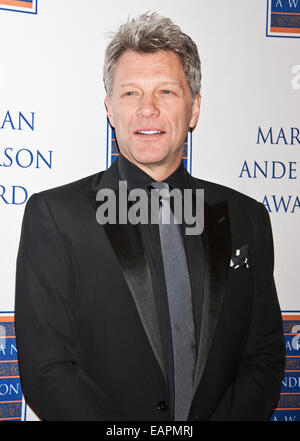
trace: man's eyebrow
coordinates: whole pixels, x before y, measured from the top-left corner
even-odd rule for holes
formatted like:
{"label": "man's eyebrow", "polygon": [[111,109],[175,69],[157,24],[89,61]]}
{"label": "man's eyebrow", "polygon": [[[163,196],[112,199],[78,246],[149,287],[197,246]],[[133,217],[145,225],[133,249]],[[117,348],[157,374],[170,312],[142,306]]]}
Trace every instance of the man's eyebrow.
{"label": "man's eyebrow", "polygon": [[130,83],[124,83],[119,86],[122,87],[128,87],[130,86],[133,87],[131,86],[138,87],[136,83],[132,82],[128,82]]}
{"label": "man's eyebrow", "polygon": [[162,81],[162,82],[158,84],[163,85],[168,85],[177,86],[181,87],[181,82],[177,81]]}

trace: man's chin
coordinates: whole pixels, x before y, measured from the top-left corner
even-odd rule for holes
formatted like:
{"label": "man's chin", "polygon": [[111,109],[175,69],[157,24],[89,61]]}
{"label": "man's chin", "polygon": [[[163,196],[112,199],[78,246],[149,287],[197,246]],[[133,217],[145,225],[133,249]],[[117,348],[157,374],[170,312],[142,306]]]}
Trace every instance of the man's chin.
{"label": "man's chin", "polygon": [[157,154],[158,153],[155,154],[147,152],[140,152],[130,155],[123,155],[127,157],[127,159],[139,166],[149,166],[160,165],[164,164],[167,158],[166,155],[162,155],[161,153]]}
{"label": "man's chin", "polygon": [[166,158],[160,157],[145,157],[147,158],[141,157],[136,157],[135,159],[137,163],[141,164],[142,165],[149,165],[153,164],[153,165],[157,164],[161,164],[164,163],[164,159]]}

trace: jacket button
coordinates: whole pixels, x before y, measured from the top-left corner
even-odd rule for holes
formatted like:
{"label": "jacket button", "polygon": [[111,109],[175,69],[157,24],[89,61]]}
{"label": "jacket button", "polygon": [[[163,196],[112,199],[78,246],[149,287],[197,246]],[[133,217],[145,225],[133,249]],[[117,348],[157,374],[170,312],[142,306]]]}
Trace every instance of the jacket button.
{"label": "jacket button", "polygon": [[158,402],[157,406],[157,410],[162,411],[166,411],[168,408],[167,402],[164,400],[162,400]]}

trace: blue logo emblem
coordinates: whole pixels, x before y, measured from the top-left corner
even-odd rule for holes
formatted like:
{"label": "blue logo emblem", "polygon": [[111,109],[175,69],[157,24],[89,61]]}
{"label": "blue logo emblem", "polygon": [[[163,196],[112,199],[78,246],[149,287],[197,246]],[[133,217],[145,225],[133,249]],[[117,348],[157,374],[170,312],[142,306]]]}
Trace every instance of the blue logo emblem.
{"label": "blue logo emblem", "polygon": [[300,38],[300,0],[267,0],[267,23],[266,36],[271,37],[279,37],[296,38]]}
{"label": "blue logo emblem", "polygon": [[25,405],[22,394],[19,371],[18,364],[16,342],[14,324],[14,317],[13,313],[0,313],[0,421],[15,421],[24,419],[23,413],[25,410]]}
{"label": "blue logo emblem", "polygon": [[286,362],[285,371],[282,383],[281,393],[279,402],[271,417],[271,421],[300,421],[300,311],[294,312],[283,312],[283,320],[284,336],[286,348]]}
{"label": "blue logo emblem", "polygon": [[37,0],[0,0],[0,9],[2,10],[19,12],[26,13],[37,14]]}

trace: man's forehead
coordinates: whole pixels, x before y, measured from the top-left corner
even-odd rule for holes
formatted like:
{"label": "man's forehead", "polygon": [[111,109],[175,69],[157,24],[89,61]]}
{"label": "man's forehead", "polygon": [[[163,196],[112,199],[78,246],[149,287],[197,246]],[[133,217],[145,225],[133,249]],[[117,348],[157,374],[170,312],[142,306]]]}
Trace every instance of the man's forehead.
{"label": "man's forehead", "polygon": [[182,64],[178,56],[173,51],[159,51],[147,53],[144,53],[127,50],[120,57],[116,66],[114,74],[122,85],[126,84],[134,83],[136,78],[145,80],[150,79],[154,76],[159,77],[159,82],[172,83],[181,83],[183,77],[185,77]]}

